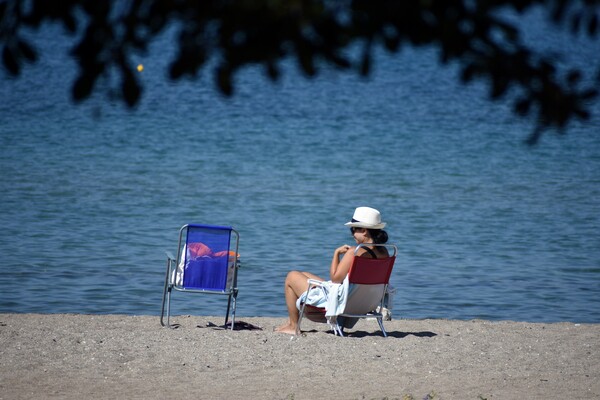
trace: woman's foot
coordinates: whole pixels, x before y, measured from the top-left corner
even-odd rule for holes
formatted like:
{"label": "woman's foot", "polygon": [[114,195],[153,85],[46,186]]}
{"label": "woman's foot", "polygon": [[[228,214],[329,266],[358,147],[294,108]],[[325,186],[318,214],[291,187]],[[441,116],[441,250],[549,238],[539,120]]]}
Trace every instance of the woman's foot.
{"label": "woman's foot", "polygon": [[275,328],[274,331],[279,333],[283,333],[291,335],[296,335],[300,333],[297,330],[297,326],[288,323]]}

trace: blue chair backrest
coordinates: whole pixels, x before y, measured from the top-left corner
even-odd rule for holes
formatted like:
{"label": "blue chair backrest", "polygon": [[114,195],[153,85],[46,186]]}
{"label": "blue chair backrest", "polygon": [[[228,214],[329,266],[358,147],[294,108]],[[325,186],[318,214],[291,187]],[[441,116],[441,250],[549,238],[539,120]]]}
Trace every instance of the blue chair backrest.
{"label": "blue chair backrest", "polygon": [[184,260],[183,287],[189,289],[212,290],[221,291],[229,289],[228,273],[231,260],[235,261],[236,253],[230,249],[231,239],[231,227],[199,225],[188,225],[186,234],[185,245],[180,256]]}

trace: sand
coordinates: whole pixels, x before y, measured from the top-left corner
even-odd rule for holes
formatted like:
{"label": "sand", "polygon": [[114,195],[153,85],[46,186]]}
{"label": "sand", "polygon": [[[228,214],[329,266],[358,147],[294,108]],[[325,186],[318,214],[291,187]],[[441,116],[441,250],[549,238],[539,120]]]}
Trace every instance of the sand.
{"label": "sand", "polygon": [[237,318],[262,329],[228,331],[212,325],[224,323],[221,317],[178,316],[171,320],[180,324],[178,329],[162,328],[156,316],[34,314],[0,314],[0,399],[105,399],[111,398],[166,399],[308,399],[327,398],[350,399],[422,399],[428,395],[440,399],[600,399],[600,324],[542,323],[437,320],[394,320],[385,323],[390,337],[381,337],[375,321],[362,320],[353,328],[349,337],[341,338],[328,333],[326,325],[307,321],[302,327],[308,331],[298,338],[273,332],[271,328],[284,322],[283,318]]}

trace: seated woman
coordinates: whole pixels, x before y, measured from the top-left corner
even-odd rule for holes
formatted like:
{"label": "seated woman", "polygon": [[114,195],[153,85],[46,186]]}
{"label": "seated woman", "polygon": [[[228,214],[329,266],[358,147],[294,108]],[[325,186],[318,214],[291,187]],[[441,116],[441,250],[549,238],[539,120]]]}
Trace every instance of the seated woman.
{"label": "seated woman", "polygon": [[[387,223],[382,222],[379,210],[368,207],[358,207],[355,211],[352,220],[344,225],[350,227],[352,235],[357,245],[370,243],[377,244],[383,244],[387,242],[388,236],[386,232],[382,230]],[[293,335],[297,334],[297,324],[299,316],[299,311],[296,305],[297,301],[304,292],[308,290],[308,279],[326,280],[310,272],[290,271],[285,279],[284,290],[289,317],[287,324],[276,327],[274,331]],[[347,275],[353,260],[356,247],[343,245],[335,249],[330,268],[330,280],[335,283],[342,283]],[[380,246],[373,246],[359,249],[358,257],[381,258],[389,256],[386,249]]]}

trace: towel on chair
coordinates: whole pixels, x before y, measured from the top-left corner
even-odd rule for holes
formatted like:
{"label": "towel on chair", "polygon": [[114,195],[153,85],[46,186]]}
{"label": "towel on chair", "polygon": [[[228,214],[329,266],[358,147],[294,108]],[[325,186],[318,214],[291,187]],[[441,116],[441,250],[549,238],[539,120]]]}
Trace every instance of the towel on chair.
{"label": "towel on chair", "polygon": [[299,298],[296,303],[297,308],[300,309],[303,302],[314,307],[325,308],[326,312],[325,315],[330,326],[336,326],[337,316],[343,313],[345,308],[349,292],[351,288],[347,278],[341,283],[334,283],[331,281],[326,281],[322,282],[321,286],[316,286],[305,292]]}

